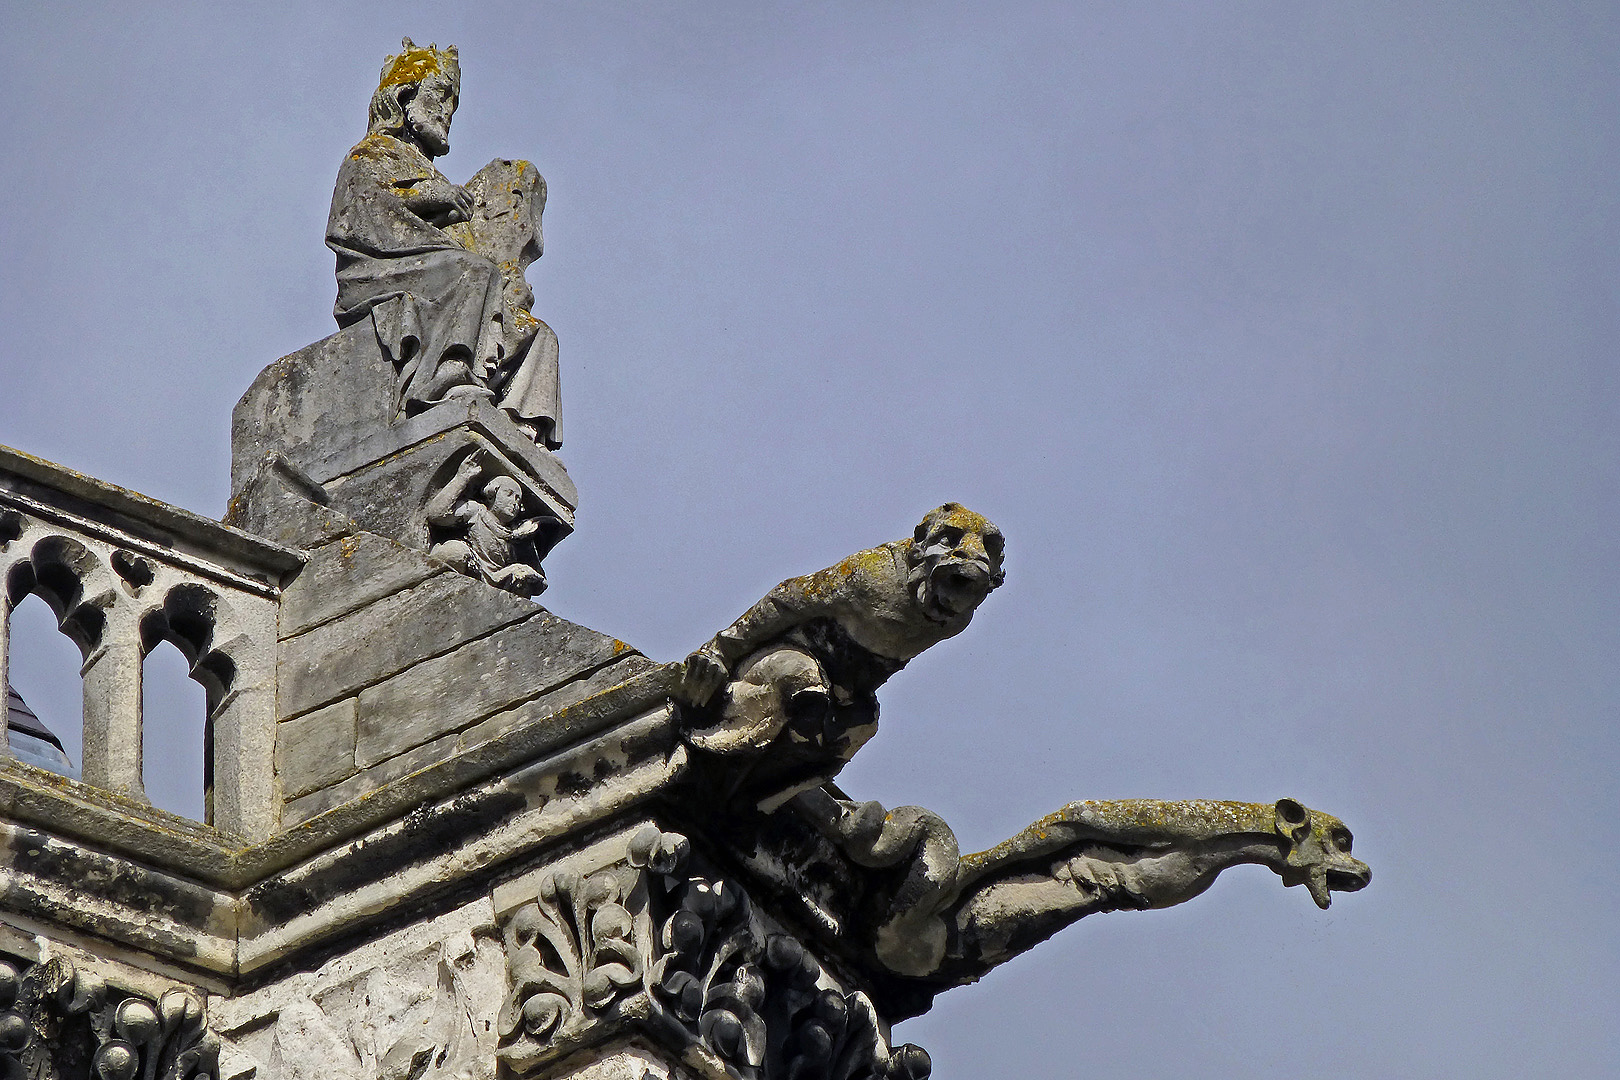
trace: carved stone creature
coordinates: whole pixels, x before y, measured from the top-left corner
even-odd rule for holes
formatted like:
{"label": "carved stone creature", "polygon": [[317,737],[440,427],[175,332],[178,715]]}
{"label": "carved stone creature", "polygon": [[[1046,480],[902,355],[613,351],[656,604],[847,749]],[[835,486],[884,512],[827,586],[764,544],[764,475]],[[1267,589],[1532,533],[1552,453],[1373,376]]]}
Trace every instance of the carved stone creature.
{"label": "carved stone creature", "polygon": [[896,974],[942,980],[949,985],[971,981],[1082,917],[1099,912],[1169,907],[1201,895],[1224,869],[1247,862],[1268,866],[1289,886],[1305,885],[1320,908],[1329,907],[1332,891],[1357,891],[1370,883],[1370,868],[1351,855],[1352,835],[1340,820],[1286,798],[1270,804],[1194,800],[1174,802],[1135,800],[1072,803],[988,851],[958,858],[955,836],[937,815],[913,806],[886,812],[876,803],[853,804],[820,790],[799,795],[796,805],[863,867],[905,867],[904,879],[888,898],[888,913],[875,934],[874,952]]}
{"label": "carved stone creature", "polygon": [[713,754],[751,759],[745,781],[769,802],[833,776],[875,732],[877,723],[876,689],[925,649],[965,630],[978,606],[1002,581],[1003,535],[988,520],[956,503],[947,503],[928,513],[911,537],[857,553],[824,570],[784,581],[684,662],[684,696],[697,709],[687,738],[692,745]]}
{"label": "carved stone creature", "polygon": [[327,244],[337,255],[338,296],[333,312],[341,328],[370,317],[380,344],[398,369],[398,410],[409,415],[454,397],[479,396],[496,400],[538,443],[553,449],[560,445],[556,336],[528,311],[534,299],[522,272],[542,251],[540,220],[545,198],[545,182],[529,162],[496,159],[465,188],[451,183],[431,162],[449,150],[449,130],[460,92],[457,49],[418,48],[406,37],[400,55],[387,57],[369,111],[368,134],[348,154],[337,177],[327,229]]}
{"label": "carved stone creature", "polygon": [[468,494],[485,468],[475,454],[462,459],[451,481],[434,494],[423,509],[428,525],[442,536],[429,550],[430,555],[473,577],[522,596],[535,596],[547,587],[534,541],[550,518],[524,515],[522,487],[510,476],[496,475],[483,484],[480,498]]}

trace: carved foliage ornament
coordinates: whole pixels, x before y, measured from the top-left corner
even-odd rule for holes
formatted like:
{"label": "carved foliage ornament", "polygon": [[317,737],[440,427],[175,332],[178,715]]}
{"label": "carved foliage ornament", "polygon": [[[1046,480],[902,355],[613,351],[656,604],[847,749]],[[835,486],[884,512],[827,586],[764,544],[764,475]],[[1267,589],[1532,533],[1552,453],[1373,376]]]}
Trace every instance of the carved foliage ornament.
{"label": "carved foliage ornament", "polygon": [[923,1080],[931,1070],[928,1054],[911,1044],[890,1050],[878,1015],[868,997],[831,986],[820,965],[793,937],[768,930],[758,918],[746,893],[728,878],[697,872],[685,837],[649,826],[632,838],[625,861],[588,875],[557,874],[541,878],[535,900],[514,910],[503,923],[511,991],[500,1018],[501,1056],[514,1066],[532,1057],[532,1050],[579,1032],[633,994],[643,992],[655,1026],[701,1044],[746,1080]]}
{"label": "carved foliage ornament", "polygon": [[218,1040],[208,1031],[204,1002],[194,991],[177,987],[166,992],[155,1002],[111,990],[96,977],[78,971],[67,959],[57,957],[24,969],[0,960],[0,1065],[6,1080],[60,1080],[87,1075],[106,1080],[213,1080],[218,1057]]}

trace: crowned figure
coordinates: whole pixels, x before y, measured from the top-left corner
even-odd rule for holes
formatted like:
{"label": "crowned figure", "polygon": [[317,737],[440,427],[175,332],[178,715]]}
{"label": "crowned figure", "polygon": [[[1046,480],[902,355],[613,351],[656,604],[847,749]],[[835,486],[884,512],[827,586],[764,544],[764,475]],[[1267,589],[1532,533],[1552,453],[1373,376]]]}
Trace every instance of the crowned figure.
{"label": "crowned figure", "polygon": [[460,74],[456,48],[418,47],[406,37],[400,55],[387,57],[370,104],[368,133],[346,156],[336,181],[326,235],[327,245],[336,253],[338,290],[334,313],[340,328],[370,319],[379,343],[397,370],[397,409],[406,416],[456,398],[484,397],[503,409],[541,446],[555,450],[561,442],[556,335],[530,312],[533,296],[523,273],[542,252],[541,218],[547,187],[530,162],[496,158],[463,187],[451,183],[432,162],[449,151],[449,127],[458,102]]}

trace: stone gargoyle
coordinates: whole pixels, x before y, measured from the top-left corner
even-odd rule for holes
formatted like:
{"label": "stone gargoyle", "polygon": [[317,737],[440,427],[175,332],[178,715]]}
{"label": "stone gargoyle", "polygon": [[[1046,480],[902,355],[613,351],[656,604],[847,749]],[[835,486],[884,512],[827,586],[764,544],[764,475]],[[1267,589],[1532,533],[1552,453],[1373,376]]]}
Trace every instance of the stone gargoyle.
{"label": "stone gargoyle", "polygon": [[953,832],[937,814],[916,806],[885,810],[879,803],[849,801],[824,788],[799,794],[792,804],[859,866],[886,872],[894,884],[880,891],[871,948],[889,972],[946,986],[971,982],[1084,916],[1109,911],[1167,908],[1204,893],[1222,871],[1242,863],[1268,866],[1289,886],[1304,885],[1319,907],[1328,908],[1333,891],[1357,891],[1370,883],[1370,868],[1351,854],[1352,836],[1341,820],[1286,798],[1270,804],[1198,800],[1176,801],[1134,800],[1073,802],[985,852],[961,856]]}
{"label": "stone gargoyle", "polygon": [[733,623],[686,659],[682,692],[691,709],[687,741],[701,752],[737,765],[724,774],[733,795],[742,790],[762,797],[766,808],[833,776],[876,731],[878,712],[875,690],[924,650],[963,631],[986,596],[1003,582],[1003,535],[987,519],[955,502],[930,510],[911,537],[859,552],[824,570],[783,581]]}
{"label": "stone gargoyle", "polygon": [[[713,767],[704,777],[726,805],[749,804],[768,815],[791,813],[807,821],[866,877],[855,945],[875,957],[881,969],[928,992],[968,982],[1090,913],[1170,907],[1202,894],[1226,868],[1249,862],[1272,868],[1288,886],[1303,885],[1324,909],[1335,891],[1356,891],[1370,882],[1370,869],[1351,855],[1351,833],[1340,820],[1286,798],[1273,803],[1135,800],[1072,803],[989,851],[962,857],[953,832],[937,814],[915,806],[886,811],[880,804],[851,802],[828,781],[876,731],[876,688],[927,648],[965,630],[978,606],[1003,580],[1003,535],[988,520],[954,502],[929,512],[910,538],[863,551],[815,574],[788,579],[685,660],[682,676],[687,743]],[[792,892],[791,875],[778,883]]]}

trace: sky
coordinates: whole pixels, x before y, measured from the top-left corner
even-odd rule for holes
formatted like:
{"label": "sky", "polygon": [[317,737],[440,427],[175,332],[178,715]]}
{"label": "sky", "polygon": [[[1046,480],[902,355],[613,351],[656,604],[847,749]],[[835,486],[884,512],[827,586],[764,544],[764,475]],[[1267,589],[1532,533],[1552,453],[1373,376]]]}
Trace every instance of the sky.
{"label": "sky", "polygon": [[[883,728],[839,780],[855,797],[934,808],[977,850],[1074,798],[1292,798],[1345,819],[1375,879],[1325,912],[1257,866],[1236,868],[1187,906],[1089,918],[895,1031],[930,1050],[937,1078],[1611,1077],[1620,1073],[1620,844],[1620,7],[1593,3],[810,4],[42,4],[0,5],[0,90],[9,122],[0,164],[0,442],[213,517],[227,502],[230,408],[264,365],[332,332],[333,262],[321,239],[337,163],[361,135],[380,63],[402,37],[459,45],[464,83],[444,172],[460,182],[495,156],[531,158],[547,178],[546,254],[527,275],[561,344],[566,464],[581,493],[577,531],[547,559],[547,608],[671,661],[699,645],[777,582],[909,532],[929,507],[955,499],[990,517],[1007,536],[1007,578],[964,634],[920,656],[882,691]],[[17,612],[17,679],[40,715],[74,707],[19,681],[76,654],[29,603]],[[148,776],[160,804],[195,781],[180,740],[167,744]]]}

